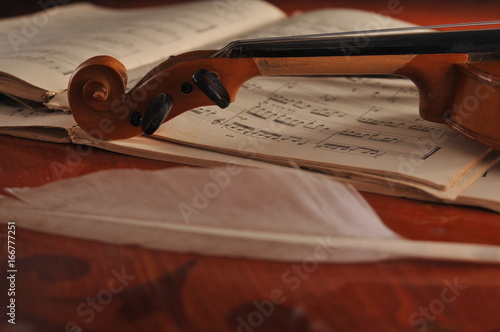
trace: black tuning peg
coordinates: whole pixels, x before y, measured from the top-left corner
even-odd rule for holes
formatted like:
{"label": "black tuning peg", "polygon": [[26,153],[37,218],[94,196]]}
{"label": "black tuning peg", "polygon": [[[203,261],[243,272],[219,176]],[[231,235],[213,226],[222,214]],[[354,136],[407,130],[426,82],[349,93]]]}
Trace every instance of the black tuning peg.
{"label": "black tuning peg", "polygon": [[169,112],[173,104],[173,99],[171,96],[164,93],[161,93],[153,98],[150,102],[148,107],[140,121],[141,128],[145,135],[152,135],[159,127],[163,123]]}
{"label": "black tuning peg", "polygon": [[197,86],[217,105],[222,108],[226,108],[230,104],[230,100],[229,93],[223,85],[216,73],[209,71],[205,69],[201,69],[196,72],[192,77]]}

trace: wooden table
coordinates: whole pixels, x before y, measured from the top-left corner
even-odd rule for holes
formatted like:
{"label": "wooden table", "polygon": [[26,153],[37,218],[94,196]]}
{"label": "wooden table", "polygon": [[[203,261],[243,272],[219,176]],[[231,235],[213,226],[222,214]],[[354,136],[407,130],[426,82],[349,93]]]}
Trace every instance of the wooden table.
{"label": "wooden table", "polygon": [[[500,267],[495,265],[401,260],[370,264],[310,265],[215,257],[148,250],[132,246],[121,246],[52,235],[18,228],[16,234],[16,259],[18,270],[16,281],[16,325],[7,324],[6,310],[7,302],[6,244],[1,247],[1,331],[310,331],[500,331]],[[500,215],[479,209],[427,203],[373,194],[362,193],[387,225],[401,235],[413,239],[500,244]],[[76,167],[69,167],[62,177],[67,178],[104,169],[132,167],[150,169],[182,166],[125,156],[95,149],[90,154],[82,155],[82,148],[76,145],[38,142],[0,135],[0,188],[19,186],[36,186],[57,180],[60,175],[53,170],[54,163],[67,163],[68,156],[81,157]],[[400,0],[402,10],[395,16],[421,24],[428,24],[497,19],[500,13],[500,3],[493,1],[440,1]],[[288,12],[331,6],[360,8],[377,11],[384,11],[397,0],[371,1],[306,1],[274,0],[273,2]],[[6,6],[3,16],[33,11],[39,8],[32,2],[18,0]],[[153,5],[161,1],[110,1],[95,1],[112,6]],[[0,232],[2,239],[8,232],[4,224]]]}

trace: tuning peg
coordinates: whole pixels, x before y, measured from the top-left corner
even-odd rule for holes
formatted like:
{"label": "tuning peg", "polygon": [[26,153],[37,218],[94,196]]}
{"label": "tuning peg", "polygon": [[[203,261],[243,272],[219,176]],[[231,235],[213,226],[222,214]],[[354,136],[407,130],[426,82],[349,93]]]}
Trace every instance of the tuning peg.
{"label": "tuning peg", "polygon": [[159,127],[164,121],[173,105],[173,99],[171,96],[164,93],[161,93],[153,98],[150,102],[148,107],[143,116],[140,120],[130,118],[132,125],[140,123],[142,131],[147,135],[152,135]]}
{"label": "tuning peg", "polygon": [[217,105],[222,108],[226,108],[230,103],[230,99],[229,94],[225,87],[224,87],[217,74],[209,71],[205,69],[201,69],[196,72],[193,76],[193,80],[200,89]]}

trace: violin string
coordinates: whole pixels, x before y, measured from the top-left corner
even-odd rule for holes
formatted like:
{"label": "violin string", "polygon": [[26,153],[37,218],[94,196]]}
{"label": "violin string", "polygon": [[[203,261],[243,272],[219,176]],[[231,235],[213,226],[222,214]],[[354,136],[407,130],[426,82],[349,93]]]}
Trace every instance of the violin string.
{"label": "violin string", "polygon": [[249,42],[253,43],[260,42],[270,42],[284,40],[291,40],[315,38],[321,38],[343,36],[352,36],[364,34],[374,34],[392,32],[403,32],[423,30],[453,28],[462,27],[496,25],[500,25],[500,20],[493,21],[469,22],[462,23],[446,24],[435,25],[403,27],[371,30],[353,31],[338,32],[330,33],[312,34],[292,36],[274,37],[239,40],[242,42]]}

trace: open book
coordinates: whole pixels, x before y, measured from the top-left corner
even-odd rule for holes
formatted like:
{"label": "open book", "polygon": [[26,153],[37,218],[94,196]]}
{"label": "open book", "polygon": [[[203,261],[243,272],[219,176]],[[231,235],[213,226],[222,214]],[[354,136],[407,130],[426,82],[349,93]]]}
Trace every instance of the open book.
{"label": "open book", "polygon": [[103,54],[110,55],[121,61],[129,71],[129,89],[151,68],[172,55],[198,49],[217,49],[236,39],[361,30],[405,26],[410,24],[373,13],[346,9],[331,9],[298,14],[288,18],[283,12],[263,1],[229,2],[205,1],[152,9],[114,10],[87,4],[76,4],[51,9],[31,16],[0,21],[0,27],[5,31],[0,56],[0,92],[22,104],[16,105],[8,101],[0,105],[0,133],[41,140],[78,143],[132,155],[193,165],[214,166],[228,163],[257,167],[291,166],[327,173],[362,190],[400,196],[482,206],[500,211],[499,189],[488,186],[499,172],[488,172],[489,181],[478,181],[497,161],[499,156],[487,148],[467,140],[443,126],[426,122],[418,116],[418,92],[411,81],[394,78],[270,77],[253,79],[245,84],[237,96],[236,102],[222,110],[215,106],[194,109],[166,123],[151,137],[139,137],[115,141],[99,140],[88,135],[77,126],[70,113],[66,92],[69,76],[80,63],[93,56]]}

